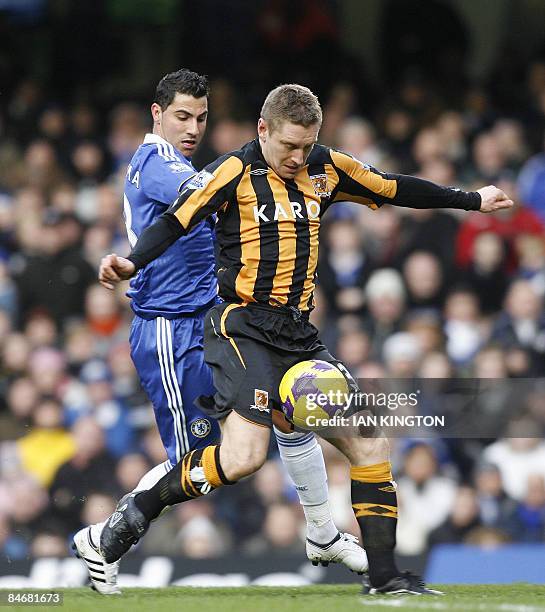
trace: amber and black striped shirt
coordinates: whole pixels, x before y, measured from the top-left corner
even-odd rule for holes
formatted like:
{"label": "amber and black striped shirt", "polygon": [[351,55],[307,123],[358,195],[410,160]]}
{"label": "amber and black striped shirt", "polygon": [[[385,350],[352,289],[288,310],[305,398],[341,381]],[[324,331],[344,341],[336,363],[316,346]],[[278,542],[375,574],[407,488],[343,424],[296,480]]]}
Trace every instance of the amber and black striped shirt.
{"label": "amber and black striped shirt", "polygon": [[143,233],[130,258],[139,268],[157,255],[156,248],[164,249],[180,235],[185,233],[211,213],[217,213],[216,233],[219,247],[218,278],[220,296],[228,301],[242,303],[258,302],[273,305],[288,305],[304,311],[311,309],[318,255],[320,218],[331,203],[337,201],[351,201],[361,203],[375,209],[386,203],[417,208],[462,208],[468,210],[479,210],[481,195],[439,186],[410,176],[384,174],[346,154],[321,145],[315,145],[304,166],[291,181],[282,179],[268,166],[261,152],[258,140],[254,140],[241,149],[219,158],[185,184],[179,197],[164,215],[163,225],[170,226],[171,239],[164,233],[163,242],[157,233],[152,245]]}

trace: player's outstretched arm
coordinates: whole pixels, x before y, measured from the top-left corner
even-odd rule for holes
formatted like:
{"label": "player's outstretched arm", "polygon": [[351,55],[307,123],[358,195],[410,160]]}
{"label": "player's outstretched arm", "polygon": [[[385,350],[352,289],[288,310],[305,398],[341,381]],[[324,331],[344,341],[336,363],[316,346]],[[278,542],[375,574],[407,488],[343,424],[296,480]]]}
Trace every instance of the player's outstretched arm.
{"label": "player's outstretched arm", "polygon": [[481,197],[481,206],[479,211],[483,213],[488,213],[510,208],[515,204],[503,191],[492,185],[490,185],[477,190]]}
{"label": "player's outstretched arm", "polygon": [[364,164],[344,153],[331,150],[331,157],[340,178],[332,194],[332,200],[352,199],[375,208],[385,204],[418,209],[433,209],[452,208],[487,213],[512,207],[514,203],[504,192],[492,185],[486,186],[475,192],[468,192],[454,188],[441,186],[427,180],[407,175],[384,173]]}
{"label": "player's outstretched arm", "polygon": [[135,272],[135,266],[132,261],[115,254],[109,254],[102,258],[98,274],[99,281],[105,288],[113,290],[116,284],[123,280],[129,279]]}

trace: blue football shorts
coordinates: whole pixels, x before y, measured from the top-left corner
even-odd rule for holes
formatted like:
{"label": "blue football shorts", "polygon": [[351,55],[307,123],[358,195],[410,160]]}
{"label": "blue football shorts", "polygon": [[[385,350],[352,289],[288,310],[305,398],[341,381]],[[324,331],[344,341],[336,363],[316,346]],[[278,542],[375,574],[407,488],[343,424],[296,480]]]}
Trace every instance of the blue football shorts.
{"label": "blue football shorts", "polygon": [[130,335],[131,355],[144,390],[152,403],[159,432],[170,462],[173,466],[189,451],[216,443],[220,438],[220,429],[217,421],[204,413],[194,404],[196,397],[215,394],[211,370],[204,360],[203,343],[203,324],[205,312],[193,316],[169,320],[163,317],[148,320],[135,315],[131,326]]}

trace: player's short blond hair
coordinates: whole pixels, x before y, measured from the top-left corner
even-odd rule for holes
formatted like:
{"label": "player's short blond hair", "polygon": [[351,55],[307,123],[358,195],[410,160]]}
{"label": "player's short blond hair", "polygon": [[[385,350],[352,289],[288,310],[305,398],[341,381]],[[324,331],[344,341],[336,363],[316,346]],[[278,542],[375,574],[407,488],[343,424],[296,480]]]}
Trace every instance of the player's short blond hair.
{"label": "player's short blond hair", "polygon": [[315,124],[321,125],[322,121],[322,110],[317,96],[308,88],[304,86],[296,84],[285,84],[277,87],[268,94],[261,109],[261,118],[266,121],[271,131],[277,129],[282,122],[287,121],[304,127],[308,127]]}

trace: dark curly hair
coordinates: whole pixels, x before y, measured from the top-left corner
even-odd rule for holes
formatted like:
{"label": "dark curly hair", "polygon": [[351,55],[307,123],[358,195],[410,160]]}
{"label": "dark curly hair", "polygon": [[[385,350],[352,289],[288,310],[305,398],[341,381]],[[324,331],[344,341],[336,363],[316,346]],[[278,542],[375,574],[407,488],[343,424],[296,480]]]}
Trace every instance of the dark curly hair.
{"label": "dark curly hair", "polygon": [[177,71],[167,74],[161,79],[157,86],[155,94],[154,101],[164,110],[171,104],[176,94],[177,93],[190,95],[196,98],[208,97],[210,89],[207,77],[196,73],[184,68]]}

